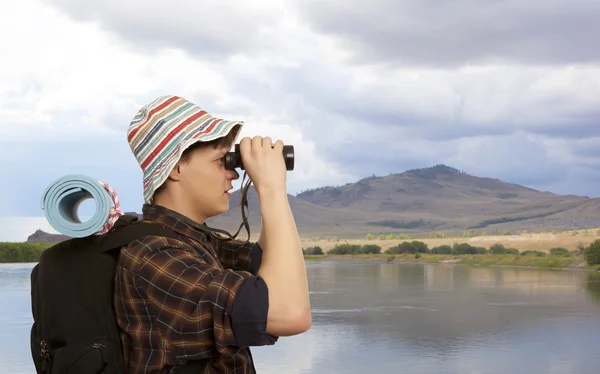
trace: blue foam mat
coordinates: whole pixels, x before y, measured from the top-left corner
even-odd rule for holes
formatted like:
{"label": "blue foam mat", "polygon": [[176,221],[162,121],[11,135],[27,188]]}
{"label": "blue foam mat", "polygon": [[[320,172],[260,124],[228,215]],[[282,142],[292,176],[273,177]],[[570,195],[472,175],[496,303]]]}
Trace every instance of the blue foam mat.
{"label": "blue foam mat", "polygon": [[[77,174],[73,174],[64,176],[54,181],[47,187],[42,195],[41,202],[41,206],[49,223],[55,230],[64,235],[71,237],[85,237],[99,232],[107,221],[109,216],[112,203],[110,195],[98,181],[85,175]],[[90,219],[82,222],[77,213],[79,205],[84,201],[91,198],[94,199],[96,206],[95,212]]]}

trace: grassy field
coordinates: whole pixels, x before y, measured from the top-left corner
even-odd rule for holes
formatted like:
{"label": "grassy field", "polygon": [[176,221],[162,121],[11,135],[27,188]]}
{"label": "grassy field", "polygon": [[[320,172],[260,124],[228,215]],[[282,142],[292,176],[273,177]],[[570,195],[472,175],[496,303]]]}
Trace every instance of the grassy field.
{"label": "grassy field", "polygon": [[[491,235],[471,237],[421,238],[402,238],[389,240],[377,239],[332,239],[306,238],[302,239],[303,249],[318,246],[326,253],[322,255],[308,255],[304,257],[308,260],[315,260],[326,259],[348,261],[375,261],[390,262],[443,263],[488,266],[505,266],[532,267],[600,271],[600,266],[588,266],[582,255],[564,257],[549,255],[550,248],[561,247],[573,251],[586,247],[595,240],[600,239],[600,229],[595,229],[555,232],[533,233],[523,233],[516,235]],[[416,240],[426,243],[430,249],[442,245],[452,245],[456,243],[467,243],[473,246],[489,249],[492,245],[498,243],[503,245],[507,248],[515,248],[520,252],[529,250],[545,252],[547,255],[542,257],[530,255],[494,255],[490,254],[476,255],[404,254],[364,254],[340,255],[326,254],[334,247],[341,244],[352,244],[361,245],[374,244],[381,247],[382,252],[402,242]]]}
{"label": "grassy field", "polygon": [[342,243],[365,245],[366,244],[375,244],[380,246],[383,251],[404,241],[418,240],[424,242],[431,248],[441,245],[448,245],[452,246],[455,243],[467,243],[474,246],[478,246],[488,248],[495,243],[499,243],[508,248],[515,248],[522,252],[526,250],[536,250],[548,253],[549,248],[560,247],[566,248],[571,251],[577,249],[581,246],[587,246],[596,239],[600,239],[600,229],[596,229],[563,231],[563,232],[524,233],[516,235],[490,235],[470,237],[455,236],[457,237],[435,238],[397,239],[387,240],[383,239],[347,239],[343,238],[329,239],[322,239],[313,237],[307,238],[302,238],[302,246],[305,248],[316,246],[321,247],[325,253],[335,246]]}

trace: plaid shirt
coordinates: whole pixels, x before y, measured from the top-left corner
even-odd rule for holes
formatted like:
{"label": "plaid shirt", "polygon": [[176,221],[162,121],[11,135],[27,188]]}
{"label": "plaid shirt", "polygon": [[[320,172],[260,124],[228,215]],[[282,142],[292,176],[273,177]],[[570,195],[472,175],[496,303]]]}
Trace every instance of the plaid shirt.
{"label": "plaid shirt", "polygon": [[121,328],[127,372],[131,374],[168,373],[177,372],[174,368],[191,360],[202,360],[206,367],[205,373],[256,373],[248,346],[272,345],[278,338],[265,333],[268,305],[268,292],[265,282],[256,275],[259,267],[262,252],[257,243],[240,244],[218,240],[202,230],[200,225],[184,216],[163,207],[152,205],[143,205],[143,219],[158,222],[180,234],[181,240],[164,237],[150,236],[133,242],[121,251],[115,277],[115,305],[117,321]]}

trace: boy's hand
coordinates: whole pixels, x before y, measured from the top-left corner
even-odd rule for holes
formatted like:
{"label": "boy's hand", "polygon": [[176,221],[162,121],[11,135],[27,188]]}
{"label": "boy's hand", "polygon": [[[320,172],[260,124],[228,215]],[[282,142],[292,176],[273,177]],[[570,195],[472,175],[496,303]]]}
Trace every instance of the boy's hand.
{"label": "boy's hand", "polygon": [[248,137],[243,138],[240,142],[240,152],[244,168],[253,182],[256,190],[259,194],[263,192],[286,192],[286,168],[285,161],[283,157],[283,142],[279,139],[274,145],[270,137],[263,137],[257,136],[252,139]]}

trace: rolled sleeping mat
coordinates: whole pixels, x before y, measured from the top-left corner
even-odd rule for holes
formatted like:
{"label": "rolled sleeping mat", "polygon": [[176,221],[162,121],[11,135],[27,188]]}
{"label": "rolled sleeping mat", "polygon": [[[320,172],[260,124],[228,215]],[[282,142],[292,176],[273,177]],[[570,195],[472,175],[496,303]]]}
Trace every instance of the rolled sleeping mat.
{"label": "rolled sleeping mat", "polygon": [[[61,177],[50,184],[43,193],[41,200],[41,206],[49,223],[57,232],[70,237],[83,237],[106,232],[122,212],[119,209],[118,199],[112,188],[105,183],[81,174],[72,174]],[[96,211],[89,220],[82,222],[78,216],[77,211],[81,203],[90,198],[95,199]]]}

